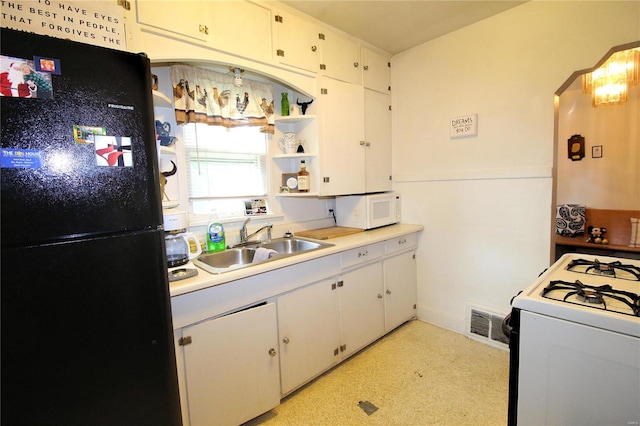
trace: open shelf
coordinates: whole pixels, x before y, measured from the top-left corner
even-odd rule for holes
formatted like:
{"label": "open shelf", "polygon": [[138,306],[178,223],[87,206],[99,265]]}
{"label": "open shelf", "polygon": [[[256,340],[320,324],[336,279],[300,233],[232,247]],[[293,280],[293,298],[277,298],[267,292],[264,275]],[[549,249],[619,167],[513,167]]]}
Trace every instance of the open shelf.
{"label": "open shelf", "polygon": [[160,92],[155,90],[152,91],[153,97],[153,105],[157,107],[171,107],[172,105],[171,101],[167,96]]}
{"label": "open shelf", "polygon": [[274,120],[275,120],[276,123],[296,123],[306,121],[314,120],[316,117],[315,115],[297,115],[293,116],[276,116]]}

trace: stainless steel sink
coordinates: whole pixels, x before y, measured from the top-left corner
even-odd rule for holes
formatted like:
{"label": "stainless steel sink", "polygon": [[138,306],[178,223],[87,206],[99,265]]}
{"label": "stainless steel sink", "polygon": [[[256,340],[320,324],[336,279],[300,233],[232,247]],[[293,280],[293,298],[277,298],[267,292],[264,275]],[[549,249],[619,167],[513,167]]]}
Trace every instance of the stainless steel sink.
{"label": "stainless steel sink", "polygon": [[279,238],[271,241],[271,242],[262,243],[258,246],[263,248],[272,249],[278,252],[278,254],[294,254],[318,249],[326,246],[330,246],[332,245],[323,243],[295,238]]}
{"label": "stainless steel sink", "polygon": [[[279,238],[266,242],[245,243],[240,247],[236,247],[220,252],[206,253],[193,260],[194,264],[202,269],[214,274],[219,274],[242,268],[275,260],[332,246],[334,244],[323,243],[297,238]],[[257,250],[261,247],[267,249],[274,250],[277,252],[268,259],[254,262],[254,257]]]}
{"label": "stainless steel sink", "polygon": [[216,273],[220,273],[220,271],[213,271],[210,269],[217,270],[236,269],[252,263],[257,248],[237,248],[229,249],[220,252],[206,253],[199,256],[192,262],[203,269]]}

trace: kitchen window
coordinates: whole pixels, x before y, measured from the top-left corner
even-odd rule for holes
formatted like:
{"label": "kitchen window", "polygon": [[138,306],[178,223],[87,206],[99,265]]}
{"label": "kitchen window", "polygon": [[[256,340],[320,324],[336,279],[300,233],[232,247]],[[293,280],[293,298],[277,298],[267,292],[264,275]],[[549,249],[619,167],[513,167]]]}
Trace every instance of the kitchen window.
{"label": "kitchen window", "polygon": [[197,123],[183,125],[183,135],[187,168],[188,192],[192,213],[196,215],[216,216],[222,218],[244,216],[244,199],[267,198],[267,178],[266,161],[267,135],[260,132],[260,127],[240,127],[228,128]]}

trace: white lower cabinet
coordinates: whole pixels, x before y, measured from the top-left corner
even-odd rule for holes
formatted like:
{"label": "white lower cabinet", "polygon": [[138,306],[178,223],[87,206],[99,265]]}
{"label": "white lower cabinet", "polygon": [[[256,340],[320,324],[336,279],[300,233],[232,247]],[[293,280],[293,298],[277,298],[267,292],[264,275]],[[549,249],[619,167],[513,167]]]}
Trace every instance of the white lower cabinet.
{"label": "white lower cabinet", "polygon": [[385,332],[393,329],[416,315],[417,287],[416,251],[412,250],[383,260],[385,291],[384,295],[385,313]]}
{"label": "white lower cabinet", "polygon": [[383,270],[381,262],[377,262],[343,274],[339,278],[338,284],[340,299],[340,317],[342,340],[340,350],[343,358],[348,356],[380,337],[384,332],[384,321]]}
{"label": "white lower cabinet", "polygon": [[282,395],[287,394],[312,379],[338,362],[338,353],[340,341],[339,315],[338,308],[338,293],[336,289],[336,281],[332,279],[326,279],[278,297],[278,313]]}
{"label": "white lower cabinet", "polygon": [[184,358],[189,417],[191,426],[240,424],[268,411],[280,403],[280,386],[277,335],[277,315],[275,303],[266,303],[228,315],[203,322],[183,329],[182,345]]}
{"label": "white lower cabinet", "polygon": [[[415,317],[417,296],[416,259],[417,233],[351,249],[343,252],[310,269],[301,264],[285,268],[268,279],[261,275],[243,283],[242,290],[256,286],[256,291],[265,291],[265,279],[275,286],[297,278],[298,285],[273,293],[263,301],[229,314],[206,319],[197,313],[210,306],[196,297],[188,307],[176,301],[174,312],[183,323],[196,322],[176,330],[179,380],[185,426],[222,425],[240,424],[268,411],[279,404],[280,398],[290,393],[406,321]],[[211,299],[215,306],[224,302],[219,298]],[[223,296],[225,287],[213,287]],[[307,285],[304,276],[311,282]]]}

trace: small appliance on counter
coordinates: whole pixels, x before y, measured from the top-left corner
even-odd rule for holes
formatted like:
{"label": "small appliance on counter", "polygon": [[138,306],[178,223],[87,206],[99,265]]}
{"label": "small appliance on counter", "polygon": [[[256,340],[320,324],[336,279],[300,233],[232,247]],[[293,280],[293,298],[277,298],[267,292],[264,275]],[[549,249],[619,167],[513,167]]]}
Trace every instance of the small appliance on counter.
{"label": "small appliance on counter", "polygon": [[188,216],[187,212],[177,210],[163,211],[165,235],[166,254],[168,269],[168,279],[171,282],[196,276],[198,272],[196,268],[191,262],[192,259],[198,256],[202,253],[200,242],[193,233],[187,232],[188,220]]}
{"label": "small appliance on counter", "polygon": [[400,194],[395,192],[344,196],[336,197],[336,221],[338,226],[365,229],[371,229],[397,223],[400,222],[401,210],[401,201]]}

